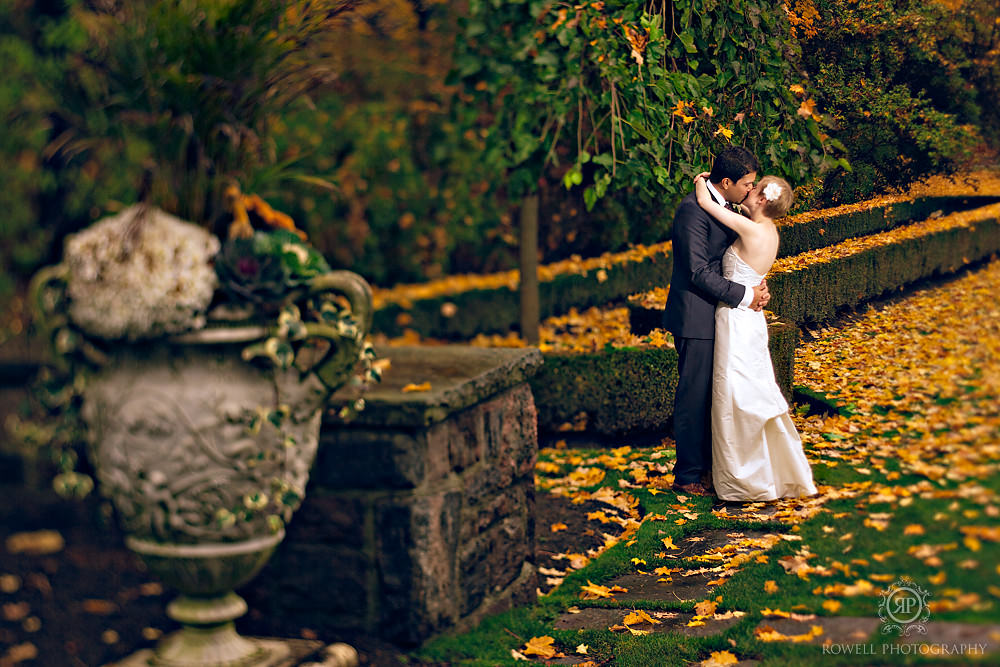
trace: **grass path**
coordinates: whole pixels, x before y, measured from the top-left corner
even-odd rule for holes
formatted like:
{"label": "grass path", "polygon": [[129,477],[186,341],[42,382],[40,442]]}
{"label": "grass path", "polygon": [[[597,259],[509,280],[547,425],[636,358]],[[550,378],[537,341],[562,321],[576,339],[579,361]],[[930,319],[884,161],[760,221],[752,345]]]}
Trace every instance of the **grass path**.
{"label": "grass path", "polygon": [[[436,640],[424,648],[425,655],[459,664],[514,664],[520,655],[539,661],[550,648],[579,663],[630,665],[696,664],[715,655],[772,664],[858,664],[856,656],[823,655],[822,619],[834,616],[875,617],[883,591],[894,582],[909,581],[926,590],[931,620],[986,624],[1000,622],[1000,265],[996,259],[943,284],[859,314],[846,324],[813,331],[796,356],[796,381],[838,406],[837,415],[795,416],[821,493],[815,498],[733,508],[713,506],[710,498],[680,497],[670,491],[671,447],[588,450],[554,447],[542,451],[537,471],[538,491],[563,495],[575,502],[600,501],[607,509],[586,514],[595,535],[605,534],[604,545],[582,554],[565,554],[544,571],[545,592],[536,605],[490,618],[471,634]],[[556,620],[570,611],[590,607],[690,615],[694,624],[737,613],[740,621],[719,633],[702,637],[656,632],[656,625],[638,615],[615,629],[554,630]],[[642,575],[665,581],[697,570],[711,580],[702,600],[634,599],[614,589],[615,582]],[[720,529],[734,535],[729,546],[693,558],[680,547]],[[816,618],[820,632],[789,636],[763,625],[793,615]],[[942,656],[880,655],[880,665],[949,660]],[[737,536],[748,530],[773,536],[765,539]],[[539,533],[561,528],[539,525]],[[613,521],[617,531],[600,530]],[[997,646],[1000,637],[983,637]]]}

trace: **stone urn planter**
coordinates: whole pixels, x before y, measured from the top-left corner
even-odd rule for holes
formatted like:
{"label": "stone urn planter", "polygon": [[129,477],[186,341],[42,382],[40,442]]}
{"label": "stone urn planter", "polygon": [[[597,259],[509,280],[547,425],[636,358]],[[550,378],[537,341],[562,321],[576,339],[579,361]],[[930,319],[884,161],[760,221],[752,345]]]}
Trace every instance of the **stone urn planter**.
{"label": "stone urn planter", "polygon": [[[210,312],[205,325],[190,331],[140,340],[82,346],[92,363],[86,377],[81,413],[88,429],[89,455],[101,493],[112,501],[126,536],[126,545],[141,557],[151,572],[182,594],[167,606],[167,613],[183,627],[162,639],[154,651],[141,653],[121,664],[215,666],[276,665],[289,657],[284,643],[242,638],[233,623],[248,610],[245,601],[233,591],[257,575],[285,535],[284,527],[302,501],[317,447],[322,408],[331,393],[348,381],[365,349],[372,311],[371,288],[359,275],[346,271],[328,271],[305,281],[286,299],[272,321],[249,323],[246,319],[213,321]],[[69,269],[62,265],[46,269],[36,277],[35,291],[58,319],[59,294],[65,293]]]}

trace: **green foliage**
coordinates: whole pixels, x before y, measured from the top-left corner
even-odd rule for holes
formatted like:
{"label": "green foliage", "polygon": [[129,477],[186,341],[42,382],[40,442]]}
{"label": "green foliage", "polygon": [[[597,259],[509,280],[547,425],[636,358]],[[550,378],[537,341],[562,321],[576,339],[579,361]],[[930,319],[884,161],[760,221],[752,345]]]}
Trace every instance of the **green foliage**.
{"label": "green foliage", "polygon": [[328,0],[291,6],[277,0],[186,0],[182,1],[144,0],[94,10],[75,3],[66,17],[48,30],[48,44],[65,52],[65,67],[58,91],[59,104],[54,111],[64,129],[50,150],[67,161],[96,159],[98,172],[120,170],[138,187],[137,163],[153,164],[149,193],[138,193],[168,211],[197,222],[210,222],[219,207],[222,184],[231,178],[254,190],[261,178],[274,179],[279,163],[270,131],[277,114],[298,102],[332,73],[316,42],[329,38],[335,17],[352,3],[348,0]]}
{"label": "green foliage", "polygon": [[477,95],[487,146],[483,156],[506,174],[508,195],[515,198],[533,190],[548,168],[559,173],[566,189],[580,188],[588,210],[611,191],[625,195],[630,210],[642,216],[688,193],[692,176],[710,165],[714,154],[731,142],[758,150],[764,170],[798,182],[837,163],[832,154],[837,144],[825,134],[815,113],[803,112],[792,86],[804,84],[794,67],[799,55],[784,14],[768,5],[746,0],[730,3],[676,1],[653,3],[629,1],[587,3],[569,7],[547,2],[472,2],[459,40],[455,64],[458,76],[469,93]]}
{"label": "green foliage", "polygon": [[822,203],[829,204],[857,202],[892,187],[904,186],[931,173],[955,173],[984,136],[997,140],[1000,117],[995,101],[1000,93],[1000,66],[995,55],[1000,41],[995,25],[1000,13],[996,3],[979,0],[963,3],[958,11],[953,3],[898,0],[891,3],[835,0],[798,0],[793,6],[793,20],[802,42],[803,64],[812,77],[820,106],[835,120],[838,138],[847,146],[854,169],[853,173],[833,172],[826,178]]}
{"label": "green foliage", "polygon": [[4,211],[0,249],[0,300],[10,295],[14,276],[34,269],[45,258],[51,238],[49,234],[35,232],[40,211],[36,199],[43,193],[50,193],[55,185],[53,175],[45,169],[41,151],[49,139],[50,123],[46,115],[52,104],[52,98],[45,84],[52,71],[48,63],[36,53],[29,42],[4,30],[3,26],[10,17],[0,8],[0,59],[4,64],[4,76],[0,78],[0,121],[5,129],[0,135],[0,183],[0,210]]}
{"label": "green foliage", "polygon": [[316,109],[302,109],[286,114],[275,130],[279,154],[297,155],[300,167],[322,176],[337,186],[325,191],[306,191],[300,187],[274,189],[274,200],[300,224],[334,264],[360,272],[378,285],[419,281],[455,272],[508,268],[515,253],[510,218],[496,202],[492,183],[479,158],[479,140],[472,132],[464,132],[447,105],[445,91],[425,90],[424,100],[354,100],[352,92],[333,89],[316,98]]}

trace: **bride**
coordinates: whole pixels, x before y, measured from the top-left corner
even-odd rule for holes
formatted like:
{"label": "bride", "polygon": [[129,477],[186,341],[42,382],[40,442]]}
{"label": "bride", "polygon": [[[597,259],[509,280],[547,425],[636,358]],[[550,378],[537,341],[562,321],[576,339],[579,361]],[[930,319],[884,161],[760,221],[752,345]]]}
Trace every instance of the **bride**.
{"label": "bride", "polygon": [[[801,441],[789,414],[789,407],[775,380],[768,344],[767,326],[764,313],[744,307],[732,308],[723,303],[717,305],[711,421],[712,441],[712,479],[718,498],[731,501],[763,501],[786,497],[806,496],[816,493],[811,470],[804,454]],[[758,285],[776,260],[779,238],[774,219],[785,215],[792,203],[792,193],[788,182],[774,176],[764,176],[743,202],[750,218],[724,208],[711,197],[706,184],[707,172],[695,177],[695,189],[699,205],[721,223],[737,233],[739,238],[725,251],[722,261],[723,277],[747,286]]]}

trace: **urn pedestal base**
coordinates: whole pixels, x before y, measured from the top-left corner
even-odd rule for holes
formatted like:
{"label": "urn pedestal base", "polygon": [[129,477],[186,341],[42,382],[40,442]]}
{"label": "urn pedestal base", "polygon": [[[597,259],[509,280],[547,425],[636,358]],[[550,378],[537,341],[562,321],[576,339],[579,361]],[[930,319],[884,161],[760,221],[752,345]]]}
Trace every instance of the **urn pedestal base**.
{"label": "urn pedestal base", "polygon": [[[315,640],[260,638],[249,638],[245,640],[251,642],[266,654],[262,662],[246,663],[222,663],[228,666],[250,664],[254,667],[294,667],[300,665],[307,665],[327,667],[357,667],[359,660],[358,652],[352,647],[343,643],[335,643],[320,651],[323,643]],[[170,664],[159,662],[153,649],[147,649],[135,653],[127,658],[108,667],[154,667]],[[165,638],[168,642],[172,636]],[[191,663],[181,663],[187,665]]]}
{"label": "urn pedestal base", "polygon": [[[274,639],[246,638],[239,637],[233,629],[232,635],[238,640],[252,646],[253,654],[247,658],[251,661],[208,662],[204,664],[212,664],[229,667],[291,667],[298,664],[301,659],[313,653],[321,646],[320,642],[312,641],[305,644],[298,641],[296,646],[289,641]],[[156,651],[148,649],[137,652],[117,663],[112,667],[172,667],[189,666],[193,663],[187,661],[177,662],[164,661],[158,654],[167,644],[173,643],[182,632],[190,639],[190,630],[184,630],[165,637]],[[207,639],[203,646],[208,652],[220,647],[209,643],[220,640],[217,634],[214,639]],[[226,645],[224,638],[220,644]]]}

